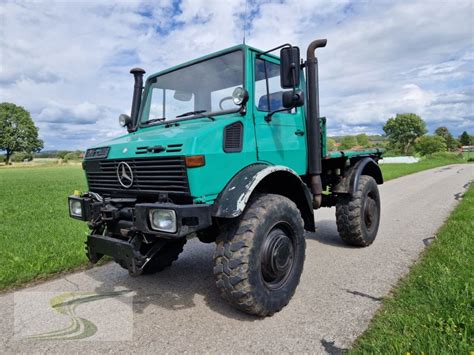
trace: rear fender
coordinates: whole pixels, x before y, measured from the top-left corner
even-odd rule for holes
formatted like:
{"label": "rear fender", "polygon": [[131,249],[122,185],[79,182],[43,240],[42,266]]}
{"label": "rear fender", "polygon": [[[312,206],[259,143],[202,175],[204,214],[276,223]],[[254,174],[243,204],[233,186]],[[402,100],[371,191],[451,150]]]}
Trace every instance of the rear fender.
{"label": "rear fender", "polygon": [[381,170],[379,166],[372,158],[367,157],[358,161],[352,166],[347,169],[341,182],[333,188],[332,192],[335,193],[342,194],[347,193],[352,195],[355,194],[358,188],[360,177],[362,175],[368,175],[374,178],[377,184],[383,184],[383,176]]}

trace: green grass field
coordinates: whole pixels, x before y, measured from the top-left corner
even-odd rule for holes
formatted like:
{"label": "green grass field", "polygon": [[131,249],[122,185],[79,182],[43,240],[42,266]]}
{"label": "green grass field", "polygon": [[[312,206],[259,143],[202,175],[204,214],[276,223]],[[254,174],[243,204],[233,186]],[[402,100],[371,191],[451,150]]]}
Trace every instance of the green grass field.
{"label": "green grass field", "polygon": [[427,158],[423,159],[416,163],[408,164],[380,164],[383,174],[384,178],[386,181],[406,175],[429,169],[438,167],[450,164],[463,163],[467,163],[467,158],[460,155],[456,153],[441,153],[437,154],[434,154],[432,158]]}
{"label": "green grass field", "polygon": [[408,276],[400,282],[393,292],[392,296],[384,300],[382,308],[374,318],[366,332],[356,342],[353,353],[385,354],[468,354],[474,350],[474,280],[472,264],[474,257],[474,244],[472,239],[474,235],[474,185],[471,186],[464,198],[438,233],[436,239],[424,253],[422,257],[414,266]]}
{"label": "green grass field", "polygon": [[72,219],[68,217],[67,196],[77,189],[85,189],[86,185],[83,170],[78,166],[69,166],[59,167],[14,168],[0,168],[0,289],[21,284],[34,279],[73,268],[86,263],[84,248],[85,234],[87,229],[84,223]]}

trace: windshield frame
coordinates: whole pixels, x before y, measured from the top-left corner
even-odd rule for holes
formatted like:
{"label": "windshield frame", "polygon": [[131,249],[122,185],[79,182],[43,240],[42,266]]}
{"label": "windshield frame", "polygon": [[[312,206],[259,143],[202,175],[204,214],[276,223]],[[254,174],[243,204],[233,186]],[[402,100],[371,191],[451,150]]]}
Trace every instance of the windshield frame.
{"label": "windshield frame", "polygon": [[234,109],[214,111],[191,115],[179,118],[173,118],[162,121],[159,121],[148,124],[141,121],[148,98],[151,91],[150,88],[160,76],[176,71],[222,56],[237,52],[241,52],[243,65],[242,72],[242,87],[246,90],[246,69],[247,65],[246,61],[247,57],[247,49],[241,45],[234,47],[205,56],[180,65],[169,68],[158,73],[154,74],[147,78],[142,99],[142,103],[137,118],[137,122],[135,122],[135,127],[139,128],[143,128],[161,125],[172,124],[178,122],[201,118],[205,118],[211,116],[217,116],[240,112],[243,106],[238,106]]}

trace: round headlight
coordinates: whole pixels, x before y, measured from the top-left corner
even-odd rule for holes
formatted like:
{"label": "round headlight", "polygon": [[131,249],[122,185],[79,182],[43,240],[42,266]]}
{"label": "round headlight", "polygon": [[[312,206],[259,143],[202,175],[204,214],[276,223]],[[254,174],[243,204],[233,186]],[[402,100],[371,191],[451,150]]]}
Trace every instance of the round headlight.
{"label": "round headlight", "polygon": [[176,216],[175,211],[171,210],[162,209],[150,210],[150,221],[152,229],[164,231],[172,233],[176,232]]}
{"label": "round headlight", "polygon": [[78,200],[70,200],[70,209],[71,215],[82,217],[82,205],[80,201]]}
{"label": "round headlight", "polygon": [[248,93],[245,89],[241,87],[236,87],[238,88],[235,88],[232,95],[233,101],[235,105],[241,105],[245,104],[248,99]]}
{"label": "round headlight", "polygon": [[123,127],[124,127],[129,124],[131,120],[130,116],[129,116],[125,114],[121,114],[119,117],[119,124]]}

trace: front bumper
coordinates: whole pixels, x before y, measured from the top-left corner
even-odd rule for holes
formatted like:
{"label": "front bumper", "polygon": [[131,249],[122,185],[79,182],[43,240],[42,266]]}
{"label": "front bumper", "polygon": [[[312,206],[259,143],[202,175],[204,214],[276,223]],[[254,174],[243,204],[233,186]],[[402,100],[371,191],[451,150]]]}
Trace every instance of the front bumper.
{"label": "front bumper", "polygon": [[[87,196],[81,197],[69,196],[69,206],[71,206],[71,201],[78,201],[81,205],[82,214],[80,216],[69,213],[72,218],[88,221],[92,229],[96,226],[102,224],[106,224],[109,230],[117,233],[123,236],[129,235],[135,232],[141,232],[146,234],[169,239],[180,238],[192,233],[208,227],[212,224],[211,213],[211,206],[204,204],[199,204],[179,205],[171,203],[143,203],[135,204],[133,199],[106,199],[99,202],[96,198]],[[176,230],[172,233],[164,231],[154,230],[151,226],[149,216],[152,209],[161,209],[174,211],[176,218]]]}
{"label": "front bumper", "polygon": [[[69,196],[68,204],[70,209],[70,217],[88,222],[91,232],[86,241],[87,256],[92,263],[96,263],[105,255],[109,256],[128,269],[131,275],[139,275],[150,260],[172,239],[182,238],[189,234],[211,226],[212,222],[211,215],[211,206],[203,204],[179,205],[168,203],[136,203],[136,199],[116,198],[110,198],[102,199],[99,195],[92,193],[87,193],[82,196]],[[151,229],[150,210],[158,210],[160,209],[174,211],[176,226],[173,233]]]}
{"label": "front bumper", "polygon": [[128,269],[130,274],[134,276],[142,274],[143,270],[146,265],[154,256],[167,242],[165,239],[160,239],[154,243],[152,247],[147,252],[143,253],[140,252],[142,241],[135,236],[130,240],[127,241],[102,235],[92,234],[88,236],[86,244],[88,258],[92,263],[96,263],[105,255],[112,257],[115,261],[119,263],[124,267]]}

